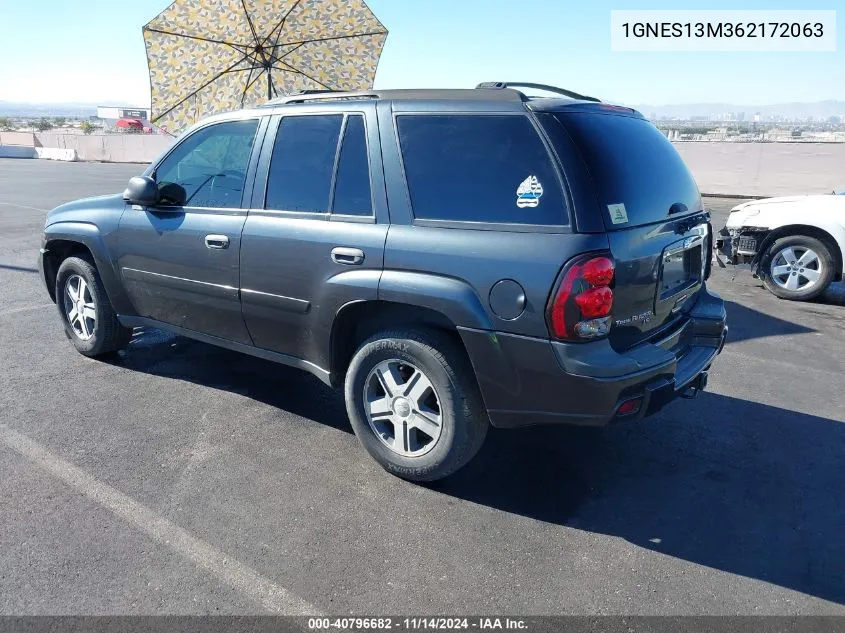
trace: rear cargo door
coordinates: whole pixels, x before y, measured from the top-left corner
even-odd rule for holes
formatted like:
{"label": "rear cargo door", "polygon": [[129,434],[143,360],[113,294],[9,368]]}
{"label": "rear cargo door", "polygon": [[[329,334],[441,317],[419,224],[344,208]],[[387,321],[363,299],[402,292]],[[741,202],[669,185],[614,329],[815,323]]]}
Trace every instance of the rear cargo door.
{"label": "rear cargo door", "polygon": [[630,110],[608,106],[596,106],[594,110],[559,112],[554,115],[577,147],[592,178],[598,203],[595,212],[601,215],[616,265],[616,271],[610,340],[615,349],[626,349],[669,328],[683,318],[703,284],[708,270],[710,243],[708,215],[703,209],[700,194],[694,179],[678,153],[666,137],[649,122]]}

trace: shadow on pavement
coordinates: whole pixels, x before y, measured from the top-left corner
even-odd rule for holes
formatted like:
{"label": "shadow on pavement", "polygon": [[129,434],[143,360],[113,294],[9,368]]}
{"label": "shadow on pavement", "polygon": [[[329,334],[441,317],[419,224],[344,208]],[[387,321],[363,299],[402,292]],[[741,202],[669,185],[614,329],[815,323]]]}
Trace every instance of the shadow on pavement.
{"label": "shadow on pavement", "polygon": [[176,336],[159,330],[142,328],[136,331],[128,349],[110,362],[115,365],[132,370],[185,381],[244,395],[252,399],[343,431],[353,433],[347,417],[342,393],[337,393],[306,372],[261,359]]}
{"label": "shadow on pavement", "polygon": [[706,392],[695,403],[677,402],[647,421],[603,429],[549,428],[492,432],[477,458],[451,478],[431,486],[438,491],[493,508],[568,527],[621,537],[635,545],[694,563],[764,581],[840,603],[845,603],[845,539],[842,532],[845,525],[845,423]]}
{"label": "shadow on pavement", "polygon": [[818,301],[821,303],[840,306],[845,306],[845,282],[832,283]]}
{"label": "shadow on pavement", "polygon": [[10,270],[17,272],[26,272],[35,273],[39,272],[37,268],[25,267],[3,264],[0,264],[0,269]]}
{"label": "shadow on pavement", "polygon": [[741,341],[767,337],[811,333],[817,331],[792,321],[788,321],[759,311],[731,301],[725,300],[725,306],[728,317],[729,332],[727,342],[728,344]]}
{"label": "shadow on pavement", "polygon": [[[845,423],[723,395],[704,393],[693,403],[679,400],[648,420],[600,429],[552,427],[507,431],[492,429],[479,456],[457,474],[428,486],[438,492],[503,511],[570,528],[617,536],[638,546],[690,562],[763,581],[839,603],[845,603]],[[307,373],[154,330],[141,330],[114,363],[124,368],[187,381],[239,394],[350,433],[342,394],[332,390]],[[813,331],[732,303],[728,305],[732,341]]]}

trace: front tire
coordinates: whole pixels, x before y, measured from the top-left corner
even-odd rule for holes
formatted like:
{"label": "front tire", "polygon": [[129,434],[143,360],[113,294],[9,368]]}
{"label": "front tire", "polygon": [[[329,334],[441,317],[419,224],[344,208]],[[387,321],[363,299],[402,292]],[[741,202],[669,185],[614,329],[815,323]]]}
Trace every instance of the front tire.
{"label": "front tire", "polygon": [[55,291],[56,303],[67,335],[78,352],[89,357],[97,357],[112,353],[126,346],[131,336],[131,331],[120,324],[108,298],[95,264],[86,257],[68,257],[63,261],[57,273]]}
{"label": "front tire", "polygon": [[794,235],[775,240],[761,257],[760,264],[760,276],[767,289],[778,297],[789,300],[804,301],[813,299],[821,295],[832,282],[834,275],[834,260],[828,247],[818,239],[803,235]]}
{"label": "front tire", "polygon": [[346,375],[345,388],[347,411],[357,437],[369,454],[389,472],[405,479],[421,482],[438,480],[453,473],[472,459],[483,443],[489,424],[472,369],[463,350],[447,335],[432,331],[394,330],[380,333],[364,342],[353,357]]}

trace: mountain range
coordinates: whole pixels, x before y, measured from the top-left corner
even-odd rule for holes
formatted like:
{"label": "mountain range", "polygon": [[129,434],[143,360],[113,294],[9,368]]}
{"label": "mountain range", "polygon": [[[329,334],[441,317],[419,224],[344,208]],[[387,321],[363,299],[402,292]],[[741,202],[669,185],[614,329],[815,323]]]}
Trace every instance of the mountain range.
{"label": "mountain range", "polygon": [[96,115],[98,106],[125,106],[130,105],[138,108],[138,104],[129,104],[113,101],[108,101],[97,103],[73,102],[47,103],[35,103],[0,101],[0,116],[39,117],[72,117],[85,118]]}
{"label": "mountain range", "polygon": [[789,119],[804,119],[808,118],[825,119],[835,116],[845,116],[845,101],[827,100],[812,103],[790,102],[786,103],[762,105],[740,105],[728,103],[700,103],[665,105],[630,105],[648,117],[688,119],[695,117],[702,117],[713,118],[729,113],[745,113],[747,119],[758,113],[764,120],[779,116]]}
{"label": "mountain range", "polygon": [[[765,119],[778,116],[793,119],[819,118],[824,119],[834,116],[845,116],[845,101],[829,100],[811,103],[794,102],[764,105],[739,105],[728,103],[700,103],[659,105],[637,104],[625,104],[637,109],[647,117],[689,119],[693,117],[701,117],[714,118],[727,113],[738,113],[745,112],[748,119],[758,113]],[[129,104],[112,101],[100,103],[81,103],[77,102],[59,103],[32,103],[0,101],[0,116],[46,117],[87,117],[95,115],[97,106],[130,106],[141,107],[141,104]]]}

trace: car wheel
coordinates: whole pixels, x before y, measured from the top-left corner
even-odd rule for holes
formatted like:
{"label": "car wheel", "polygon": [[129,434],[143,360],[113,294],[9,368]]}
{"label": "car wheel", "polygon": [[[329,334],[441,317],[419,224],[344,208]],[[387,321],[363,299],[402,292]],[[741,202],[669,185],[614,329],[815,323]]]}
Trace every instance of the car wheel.
{"label": "car wheel", "polygon": [[69,257],[62,262],[57,274],[55,291],[56,303],[68,337],[79,352],[86,356],[94,357],[112,353],[126,346],[131,336],[131,331],[120,324],[105,291],[99,274],[93,262],[83,257]]}
{"label": "car wheel", "polygon": [[767,289],[780,298],[792,300],[810,300],[822,294],[834,279],[834,261],[829,249],[823,242],[809,236],[795,235],[775,240],[761,257],[760,264],[760,276]]}
{"label": "car wheel", "polygon": [[364,342],[353,357],[346,376],[345,389],[347,411],[355,433],[369,454],[392,474],[413,481],[433,481],[450,475],[468,462],[478,452],[485,438],[489,423],[470,364],[464,352],[447,335],[431,331],[394,330],[383,332]]}

